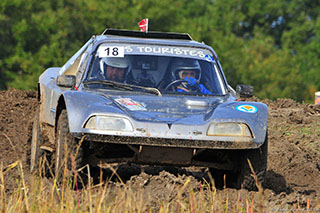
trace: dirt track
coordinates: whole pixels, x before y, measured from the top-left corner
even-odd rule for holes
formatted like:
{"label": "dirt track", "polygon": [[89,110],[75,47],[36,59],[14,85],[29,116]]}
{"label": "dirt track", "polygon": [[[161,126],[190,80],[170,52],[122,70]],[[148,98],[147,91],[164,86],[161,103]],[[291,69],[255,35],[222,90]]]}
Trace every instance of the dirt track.
{"label": "dirt track", "polygon": [[[261,100],[269,106],[269,149],[266,188],[264,192],[264,200],[263,205],[270,210],[289,210],[295,207],[306,208],[308,198],[312,207],[320,211],[320,105],[313,105],[301,104],[289,99],[281,99],[276,101]],[[22,91],[11,89],[7,91],[0,91],[0,163],[5,167],[14,162],[18,159],[22,160],[25,174],[27,182],[30,177],[28,158],[30,151],[31,127],[32,120],[37,107],[36,91]],[[135,184],[144,183],[143,186],[146,192],[150,192],[155,199],[168,196],[166,189],[170,189],[170,185],[179,183],[184,181],[187,177],[191,178],[194,187],[198,186],[203,178],[207,176],[206,170],[193,170],[193,168],[174,168],[152,167],[144,167],[145,172],[141,174],[141,167],[129,169],[120,167],[118,172],[125,181]],[[217,192],[224,196],[228,196],[231,202],[238,197],[239,193],[244,196],[257,196],[256,192],[249,192],[245,190],[226,189]],[[12,171],[6,175],[6,191],[11,193],[16,184],[16,179],[20,177],[16,171]]]}

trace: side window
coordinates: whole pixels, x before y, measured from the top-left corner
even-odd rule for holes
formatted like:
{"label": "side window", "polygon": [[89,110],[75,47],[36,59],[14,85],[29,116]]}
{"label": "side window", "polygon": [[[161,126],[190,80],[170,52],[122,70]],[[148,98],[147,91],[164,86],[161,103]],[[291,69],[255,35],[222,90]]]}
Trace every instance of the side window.
{"label": "side window", "polygon": [[98,77],[101,70],[100,69],[100,58],[98,56],[94,56],[91,61],[89,67],[89,72],[87,72],[87,80],[96,80],[100,79]]}

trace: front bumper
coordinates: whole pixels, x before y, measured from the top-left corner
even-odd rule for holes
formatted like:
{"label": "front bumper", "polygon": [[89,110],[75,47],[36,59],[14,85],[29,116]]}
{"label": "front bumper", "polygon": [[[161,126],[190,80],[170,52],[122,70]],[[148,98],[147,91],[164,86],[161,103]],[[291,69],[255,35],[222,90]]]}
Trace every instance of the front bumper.
{"label": "front bumper", "polygon": [[184,148],[207,149],[228,149],[232,150],[237,149],[254,149],[259,148],[262,144],[255,143],[252,138],[235,138],[232,140],[202,140],[194,139],[168,138],[144,137],[126,136],[110,135],[106,135],[90,133],[73,133],[73,136],[80,139],[83,138],[87,141],[102,142],[106,143],[121,144],[139,145],[150,146],[173,147]]}

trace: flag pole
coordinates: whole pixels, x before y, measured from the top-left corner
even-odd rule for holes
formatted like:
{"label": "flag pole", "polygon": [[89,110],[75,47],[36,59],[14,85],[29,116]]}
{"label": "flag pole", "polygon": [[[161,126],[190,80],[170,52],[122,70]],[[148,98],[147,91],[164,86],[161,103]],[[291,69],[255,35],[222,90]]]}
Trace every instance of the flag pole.
{"label": "flag pole", "polygon": [[146,20],[146,33],[148,33],[148,17]]}

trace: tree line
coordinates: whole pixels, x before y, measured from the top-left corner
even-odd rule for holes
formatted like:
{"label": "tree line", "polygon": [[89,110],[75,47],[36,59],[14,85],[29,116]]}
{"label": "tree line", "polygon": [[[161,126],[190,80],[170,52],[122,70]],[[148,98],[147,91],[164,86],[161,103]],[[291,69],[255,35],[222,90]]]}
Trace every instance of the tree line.
{"label": "tree line", "polygon": [[249,84],[255,87],[255,97],[272,99],[281,98],[290,98],[300,101],[311,102],[314,98],[314,92],[320,89],[320,15],[320,1],[316,0],[254,0],[165,0],[161,1],[147,0],[31,0],[1,0],[0,5],[0,89],[6,89],[10,87],[21,89],[36,89],[39,75],[47,68],[54,66],[60,67],[94,34],[101,34],[106,27],[124,29],[139,30],[137,23],[144,18],[149,18],[149,31],[185,32],[190,34],[194,40],[203,41],[214,48],[218,55],[230,85],[234,87],[238,84]]}

